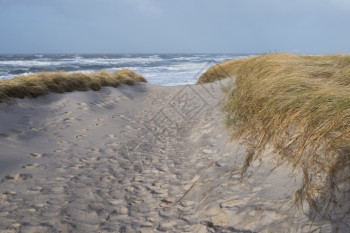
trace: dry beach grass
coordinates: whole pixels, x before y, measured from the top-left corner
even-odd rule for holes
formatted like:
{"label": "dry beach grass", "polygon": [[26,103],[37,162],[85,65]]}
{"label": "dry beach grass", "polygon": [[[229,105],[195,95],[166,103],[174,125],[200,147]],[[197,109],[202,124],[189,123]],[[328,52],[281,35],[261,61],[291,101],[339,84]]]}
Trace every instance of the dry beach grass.
{"label": "dry beach grass", "polygon": [[146,82],[146,80],[141,76],[127,69],[123,69],[114,73],[110,73],[105,71],[87,74],[79,73],[55,72],[45,72],[24,76],[20,76],[7,80],[0,81],[0,103],[10,98],[23,98],[27,97],[32,98],[48,94],[50,92],[57,93],[61,93],[75,91],[99,90],[104,86],[109,86],[116,87],[122,84],[126,84],[131,85],[135,82]]}
{"label": "dry beach grass", "polygon": [[348,172],[350,160],[350,55],[307,56],[287,54],[270,54],[266,55],[229,61],[222,63],[211,69],[199,79],[199,84],[217,80],[229,76],[236,76],[235,88],[230,93],[224,106],[227,114],[226,123],[232,130],[232,136],[236,139],[243,139],[250,148],[248,153],[243,171],[245,171],[254,158],[258,158],[262,151],[269,146],[273,146],[277,153],[296,167],[302,167],[304,175],[304,186],[295,194],[301,200],[305,200],[319,212],[327,215],[330,209],[340,203],[336,193],[339,189],[339,185],[348,186]]}

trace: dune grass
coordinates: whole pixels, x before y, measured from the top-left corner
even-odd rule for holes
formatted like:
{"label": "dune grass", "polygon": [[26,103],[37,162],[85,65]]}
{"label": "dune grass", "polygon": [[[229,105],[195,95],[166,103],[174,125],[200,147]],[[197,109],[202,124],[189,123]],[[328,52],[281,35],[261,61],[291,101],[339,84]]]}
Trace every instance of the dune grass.
{"label": "dune grass", "polygon": [[237,70],[242,66],[242,64],[249,60],[249,58],[240,58],[242,59],[231,60],[227,61],[217,64],[212,67],[211,67],[203,74],[201,76],[197,82],[197,84],[203,84],[212,82],[220,80],[231,76],[235,76],[237,74]]}
{"label": "dune grass", "polygon": [[[247,144],[249,152],[246,157],[245,165],[242,170],[244,172],[254,158],[259,157],[264,149],[272,146],[283,159],[302,169],[304,174],[304,185],[295,195],[301,200],[307,200],[309,204],[320,212],[325,213],[340,200],[336,193],[339,189],[338,185],[349,187],[350,149],[350,55],[307,56],[287,54],[271,54],[267,55],[229,61],[217,65],[211,69],[199,79],[198,83],[204,83],[218,80],[228,76],[236,76],[235,88],[229,92],[225,104],[225,108],[227,115],[226,122],[232,133],[233,139],[240,139]],[[327,201],[328,207],[324,207]]]}
{"label": "dune grass", "polygon": [[136,82],[146,82],[146,80],[141,76],[127,69],[123,69],[114,73],[110,73],[105,71],[87,74],[79,73],[55,72],[45,72],[24,76],[20,76],[10,79],[0,81],[0,102],[8,101],[11,98],[33,98],[47,94],[51,92],[56,93],[61,93],[75,91],[99,90],[104,86],[116,87],[122,84],[132,85]]}

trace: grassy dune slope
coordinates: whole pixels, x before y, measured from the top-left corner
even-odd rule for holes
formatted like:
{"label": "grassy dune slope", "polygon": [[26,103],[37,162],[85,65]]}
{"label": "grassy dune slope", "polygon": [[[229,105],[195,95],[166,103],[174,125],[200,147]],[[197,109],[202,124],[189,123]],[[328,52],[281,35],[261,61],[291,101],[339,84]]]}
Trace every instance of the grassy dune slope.
{"label": "grassy dune slope", "polygon": [[199,79],[198,83],[204,83],[230,76],[236,76],[235,89],[229,93],[225,106],[227,114],[227,124],[232,130],[233,138],[241,139],[248,144],[249,151],[243,173],[253,159],[258,157],[267,146],[273,146],[277,153],[295,166],[302,168],[304,173],[304,185],[296,195],[299,199],[307,201],[321,212],[325,212],[324,205],[326,199],[330,205],[325,209],[334,208],[339,184],[349,186],[350,142],[350,55],[308,56],[285,54],[272,54],[261,56],[229,61],[217,65],[210,69]]}
{"label": "grassy dune slope", "polygon": [[121,84],[126,84],[131,85],[135,82],[146,82],[146,80],[141,76],[127,69],[122,70],[114,73],[105,72],[105,71],[89,74],[77,73],[55,72],[46,72],[24,76],[19,76],[12,79],[0,81],[0,102],[6,101],[10,98],[23,98],[27,97],[32,98],[48,94],[49,92],[60,93],[75,91],[99,90],[103,86],[109,86],[116,87]]}

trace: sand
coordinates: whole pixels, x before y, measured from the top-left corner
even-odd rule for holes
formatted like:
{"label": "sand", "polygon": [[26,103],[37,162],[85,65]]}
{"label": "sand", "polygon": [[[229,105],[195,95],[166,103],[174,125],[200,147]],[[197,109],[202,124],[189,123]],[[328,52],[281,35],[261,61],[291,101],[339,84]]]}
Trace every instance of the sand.
{"label": "sand", "polygon": [[193,86],[164,87],[143,83],[115,88],[104,88],[100,91],[76,92],[61,94],[52,94],[34,99],[16,100],[10,104],[0,104],[0,232],[246,232],[328,232],[345,229],[341,222],[332,224],[324,220],[308,218],[308,206],[303,206],[302,211],[294,207],[294,195],[303,182],[301,172],[281,163],[272,152],[267,152],[261,161],[254,162],[248,170],[248,176],[241,180],[240,174],[246,152],[244,147],[237,141],[229,142],[229,135],[224,124],[224,114],[221,104],[224,97],[222,88],[233,80],[225,80],[217,83]]}

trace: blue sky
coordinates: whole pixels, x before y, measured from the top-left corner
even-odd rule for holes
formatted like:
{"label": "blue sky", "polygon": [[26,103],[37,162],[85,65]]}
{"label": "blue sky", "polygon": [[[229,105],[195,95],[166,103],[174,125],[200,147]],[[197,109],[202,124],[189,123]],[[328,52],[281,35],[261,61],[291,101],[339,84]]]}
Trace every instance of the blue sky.
{"label": "blue sky", "polygon": [[0,0],[0,53],[184,53],[257,53],[273,51],[282,51],[298,53],[350,53],[350,0],[201,0],[44,0]]}

